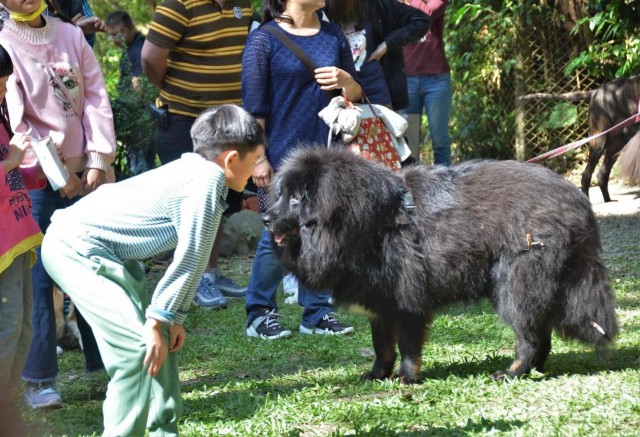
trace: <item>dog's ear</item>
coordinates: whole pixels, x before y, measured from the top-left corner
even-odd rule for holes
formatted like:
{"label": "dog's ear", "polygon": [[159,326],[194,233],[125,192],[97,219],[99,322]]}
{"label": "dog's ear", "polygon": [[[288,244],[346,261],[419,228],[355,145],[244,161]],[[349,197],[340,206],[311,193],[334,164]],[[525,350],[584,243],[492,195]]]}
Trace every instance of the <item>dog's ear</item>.
{"label": "dog's ear", "polygon": [[302,194],[300,198],[300,202],[299,217],[301,226],[308,226],[317,223],[317,214],[315,214],[314,209],[313,201],[309,197],[308,191],[305,186],[303,189]]}

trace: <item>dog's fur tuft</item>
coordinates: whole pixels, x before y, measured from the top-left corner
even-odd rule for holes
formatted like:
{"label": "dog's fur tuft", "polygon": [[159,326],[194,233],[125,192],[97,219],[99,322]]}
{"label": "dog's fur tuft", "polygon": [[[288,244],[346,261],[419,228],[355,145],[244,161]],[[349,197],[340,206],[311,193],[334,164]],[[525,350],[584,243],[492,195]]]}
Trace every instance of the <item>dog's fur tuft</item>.
{"label": "dog's fur tuft", "polygon": [[517,376],[536,368],[541,371],[551,348],[551,332],[599,346],[607,345],[618,332],[607,271],[599,258],[600,242],[596,220],[587,198],[561,177],[539,165],[512,162],[474,161],[451,168],[412,166],[397,174],[345,151],[309,148],[290,155],[272,184],[272,207],[262,216],[278,245],[278,254],[284,267],[313,289],[332,290],[337,306],[359,306],[371,315],[371,326],[376,359],[372,371],[362,376],[366,379],[388,378],[393,372],[397,342],[402,360],[396,377],[405,382],[416,382],[420,368],[422,347],[435,311],[448,304],[491,299],[499,315],[513,328],[517,340],[516,359],[506,373]]}
{"label": "dog's fur tuft", "polygon": [[624,179],[633,184],[640,184],[640,129],[636,133],[627,144],[623,150],[619,162],[621,175]]}

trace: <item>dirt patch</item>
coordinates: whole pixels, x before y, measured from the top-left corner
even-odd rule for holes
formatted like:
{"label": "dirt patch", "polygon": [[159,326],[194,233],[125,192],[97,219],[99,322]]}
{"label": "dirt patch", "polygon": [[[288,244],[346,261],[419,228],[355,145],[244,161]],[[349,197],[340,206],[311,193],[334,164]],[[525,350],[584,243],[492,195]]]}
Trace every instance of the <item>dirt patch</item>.
{"label": "dirt patch", "polygon": [[612,200],[606,204],[603,200],[599,187],[592,187],[589,193],[593,209],[598,219],[601,236],[606,257],[610,258],[623,255],[629,258],[638,260],[638,266],[640,270],[640,186],[628,186],[616,181],[608,185]]}

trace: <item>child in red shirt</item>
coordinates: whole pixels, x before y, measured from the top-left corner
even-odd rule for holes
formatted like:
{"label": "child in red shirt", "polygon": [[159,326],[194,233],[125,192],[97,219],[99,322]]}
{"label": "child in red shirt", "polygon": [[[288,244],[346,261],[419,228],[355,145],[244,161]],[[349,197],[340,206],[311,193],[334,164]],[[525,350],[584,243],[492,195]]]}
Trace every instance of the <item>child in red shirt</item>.
{"label": "child in red shirt", "polygon": [[[14,69],[11,59],[5,49],[0,45],[0,322],[0,387],[10,401],[11,394],[20,382],[20,376],[29,352],[32,335],[32,292],[31,267],[35,260],[35,248],[41,245],[43,236],[31,213],[31,201],[28,194],[29,189],[44,188],[46,181],[39,167],[19,168],[27,149],[31,143],[31,137],[21,134],[13,135],[9,123],[5,98],[7,79]],[[0,404],[0,409],[7,407]]]}

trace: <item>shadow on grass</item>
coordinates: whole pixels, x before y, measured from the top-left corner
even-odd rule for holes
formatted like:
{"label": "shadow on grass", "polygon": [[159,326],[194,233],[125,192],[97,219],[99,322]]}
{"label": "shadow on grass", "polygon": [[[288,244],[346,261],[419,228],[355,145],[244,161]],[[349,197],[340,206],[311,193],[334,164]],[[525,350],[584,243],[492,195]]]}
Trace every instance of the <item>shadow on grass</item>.
{"label": "shadow on grass", "polygon": [[[243,380],[244,387],[233,390],[225,390],[185,399],[185,416],[192,420],[243,420],[251,418],[270,399],[293,396],[297,392],[308,390],[319,384],[329,384],[339,390],[353,390],[366,396],[365,392],[377,396],[391,389],[358,380],[360,376],[349,373],[341,380],[336,381],[336,376],[306,376],[301,380],[286,382],[270,379],[250,378]],[[557,378],[567,375],[590,375],[615,371],[638,368],[639,364],[635,362],[639,350],[632,348],[618,348],[613,350],[604,358],[598,358],[595,352],[564,352],[552,354],[547,363],[547,373],[530,378],[525,376],[527,380],[540,381]],[[489,356],[483,359],[472,359],[450,364],[432,364],[423,368],[418,386],[432,380],[445,380],[453,376],[463,379],[480,375],[490,381],[493,371],[506,369],[511,362],[511,358],[502,356]],[[415,435],[467,435],[465,433],[492,429],[506,431],[523,424],[519,422],[488,422],[483,421],[475,423],[469,422],[465,427],[421,429]],[[214,382],[219,386],[225,384],[224,378],[212,379],[205,377],[184,382],[184,394],[198,390],[206,393]],[[384,429],[376,428],[374,433],[369,432],[355,435],[398,435],[397,433],[384,434]],[[302,372],[313,368],[302,362]],[[399,435],[414,435],[411,431]]]}
{"label": "shadow on grass", "polygon": [[[599,356],[595,351],[575,352],[552,352],[546,362],[545,375],[540,379],[553,378],[568,375],[588,375],[612,371],[617,371],[629,369],[637,369],[640,365],[636,361],[640,352],[639,348],[622,347],[603,352],[603,356]],[[495,355],[480,359],[471,359],[449,364],[436,364],[424,367],[420,375],[422,381],[429,379],[443,380],[453,376],[463,378],[478,375],[486,375],[488,379],[495,371],[507,369],[513,359],[512,357],[499,356]]]}
{"label": "shadow on grass", "polygon": [[516,430],[524,426],[526,422],[519,420],[508,421],[502,420],[493,420],[485,419],[475,422],[469,419],[465,425],[461,426],[454,424],[435,427],[414,427],[420,429],[399,432],[383,425],[379,425],[367,431],[363,431],[356,428],[354,434],[348,434],[360,437],[387,437],[410,436],[443,436],[447,437],[460,436],[467,436],[471,434],[495,432],[508,432]]}

